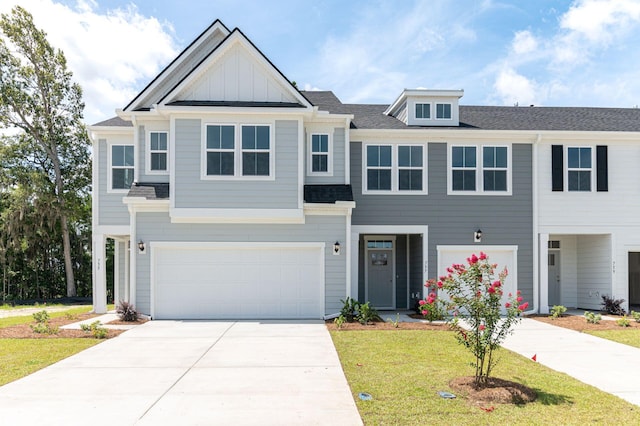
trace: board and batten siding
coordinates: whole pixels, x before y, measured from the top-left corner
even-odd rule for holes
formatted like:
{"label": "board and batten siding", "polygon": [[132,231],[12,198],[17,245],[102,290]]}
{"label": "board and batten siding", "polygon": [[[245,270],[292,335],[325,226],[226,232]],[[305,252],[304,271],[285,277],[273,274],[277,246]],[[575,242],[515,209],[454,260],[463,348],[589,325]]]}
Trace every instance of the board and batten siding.
{"label": "board and batten siding", "polygon": [[[305,146],[305,184],[344,184],[345,180],[345,128],[334,128],[332,134],[332,146],[333,172],[331,176],[313,175],[308,175],[310,154],[308,151],[311,149],[310,141],[307,140]],[[322,132],[307,132],[307,138],[309,140],[311,133],[324,133]]]}
{"label": "board and batten siding", "polygon": [[[532,148],[530,144],[512,144],[512,196],[474,195],[447,195],[447,143],[429,143],[427,153],[428,195],[362,195],[362,142],[351,142],[351,180],[356,207],[352,216],[352,225],[427,225],[429,230],[427,255],[429,278],[435,278],[437,273],[437,245],[477,245],[477,252],[481,251],[484,245],[517,245],[518,287],[524,298],[533,306],[533,216],[532,193]],[[473,244],[473,232],[479,228],[483,231],[482,244]],[[422,291],[421,284],[416,283],[413,291]]]}
{"label": "board and batten siding", "polygon": [[256,208],[289,209],[298,208],[298,152],[299,148],[298,137],[298,122],[291,120],[276,120],[274,126],[273,139],[275,160],[275,180],[235,180],[231,179],[215,180],[201,180],[202,136],[202,121],[198,119],[177,119],[175,123],[175,208]]}
{"label": "board and batten siding", "polygon": [[[98,139],[98,179],[97,185],[98,205],[98,225],[129,225],[129,214],[127,206],[123,204],[123,198],[127,193],[108,193],[107,188],[108,182],[107,175],[110,170],[108,162],[108,145],[106,139]],[[131,141],[127,142],[123,139],[122,143],[131,143]],[[114,143],[121,143],[119,140]]]}
{"label": "board and batten siding", "polygon": [[[333,244],[337,241],[346,241],[346,216],[306,216],[306,223],[298,225],[272,224],[268,225],[250,224],[172,224],[167,213],[137,213],[136,218],[136,238],[151,244],[155,241],[200,242],[325,242],[325,315],[339,312],[342,306],[340,300],[346,297],[346,262],[347,256],[344,252],[337,256],[333,255]],[[138,310],[149,314],[150,308],[150,254],[137,254],[136,275],[136,297]]]}

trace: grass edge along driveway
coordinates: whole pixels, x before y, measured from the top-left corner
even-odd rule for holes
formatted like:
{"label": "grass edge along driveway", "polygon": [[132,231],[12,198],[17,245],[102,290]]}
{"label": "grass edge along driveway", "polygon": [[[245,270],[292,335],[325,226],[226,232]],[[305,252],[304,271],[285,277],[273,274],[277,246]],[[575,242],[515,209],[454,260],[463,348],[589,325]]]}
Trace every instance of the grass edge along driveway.
{"label": "grass edge along driveway", "polygon": [[[87,338],[62,338],[40,339],[22,339],[2,338],[0,342],[0,386],[21,378],[101,342],[102,340]],[[32,316],[14,316],[0,319],[0,328],[21,324],[34,322]],[[50,313],[51,318],[82,313],[90,311],[92,307],[83,307],[81,308],[74,308],[61,312]]]}
{"label": "grass edge along driveway", "polygon": [[[462,394],[452,400],[440,398],[437,391],[451,391],[447,382],[456,377],[473,375],[471,354],[457,343],[451,331],[399,330],[359,331],[333,330],[331,334],[358,409],[365,424],[431,424],[454,425],[497,424],[535,425],[540,424],[640,424],[640,408],[621,399],[585,384],[565,374],[554,371],[517,354],[504,349],[498,351],[499,364],[494,371],[493,376],[522,383],[536,390],[539,394],[536,402],[524,405],[495,405],[491,412],[491,406],[474,406],[467,402]],[[363,401],[357,396],[361,391],[373,395],[372,401]]]}

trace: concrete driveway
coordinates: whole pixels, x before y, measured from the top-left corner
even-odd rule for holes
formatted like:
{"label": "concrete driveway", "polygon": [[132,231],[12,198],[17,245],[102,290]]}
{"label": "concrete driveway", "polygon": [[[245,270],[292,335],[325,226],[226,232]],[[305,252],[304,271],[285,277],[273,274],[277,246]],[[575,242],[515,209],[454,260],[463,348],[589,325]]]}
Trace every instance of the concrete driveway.
{"label": "concrete driveway", "polygon": [[328,332],[321,321],[244,321],[240,322],[182,321],[151,321],[24,378],[0,387],[0,416],[2,424],[172,425],[257,424],[264,425],[361,425],[361,421]]}

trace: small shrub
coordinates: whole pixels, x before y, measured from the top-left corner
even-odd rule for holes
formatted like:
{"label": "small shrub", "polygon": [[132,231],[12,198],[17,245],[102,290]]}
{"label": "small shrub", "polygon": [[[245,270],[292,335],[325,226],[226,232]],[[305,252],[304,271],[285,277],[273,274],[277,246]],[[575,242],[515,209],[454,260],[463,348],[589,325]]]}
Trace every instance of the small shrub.
{"label": "small shrub", "polygon": [[597,314],[587,311],[584,314],[585,318],[588,323],[596,324],[600,323],[601,319],[601,315],[599,314]]}
{"label": "small shrub", "polygon": [[43,311],[36,312],[31,315],[38,324],[42,324],[48,322],[50,318],[49,313],[45,310],[41,310]]}
{"label": "small shrub", "polygon": [[38,323],[30,325],[31,329],[36,333],[41,334],[55,334],[59,331],[57,327],[51,327],[48,323],[44,322],[38,322]]}
{"label": "small shrub", "polygon": [[[430,322],[435,321],[444,320],[446,313],[446,309],[445,302],[438,298],[434,290],[429,293],[427,298],[418,302],[420,309],[420,314],[422,314],[424,318]],[[427,284],[427,288],[430,286]]]}
{"label": "small shrub", "polygon": [[362,324],[366,325],[374,321],[382,321],[382,319],[374,308],[370,306],[370,302],[367,302],[363,304],[358,304],[357,309],[356,320]]}
{"label": "small shrub", "polygon": [[342,314],[334,319],[334,322],[336,326],[338,329],[342,328],[342,327],[346,321],[346,319]]}
{"label": "small shrub", "polygon": [[95,338],[100,339],[106,338],[108,334],[108,330],[102,326],[101,322],[98,320],[90,324],[80,324],[81,329],[85,332],[91,332]]}
{"label": "small shrub", "polygon": [[602,303],[603,307],[601,310],[606,313],[614,315],[625,315],[626,311],[621,307],[621,304],[624,303],[624,299],[614,299],[605,295],[602,295]]}
{"label": "small shrub", "polygon": [[397,319],[393,320],[390,318],[388,318],[388,320],[392,325],[393,323],[394,328],[399,328],[400,323],[399,314],[400,313],[396,313],[396,318]]}
{"label": "small shrub", "polygon": [[618,325],[622,327],[628,327],[630,326],[630,322],[627,316],[625,314],[624,316],[616,321],[617,325]]}
{"label": "small shrub", "polygon": [[138,321],[139,315],[133,304],[122,300],[120,300],[116,308],[116,312],[120,320],[127,322],[133,322]]}
{"label": "small shrub", "polygon": [[634,321],[639,322],[640,322],[640,312],[631,311],[631,313],[630,313]]}
{"label": "small shrub", "polygon": [[66,312],[64,316],[65,316],[65,319],[70,320],[77,320],[78,318],[78,314],[75,314],[70,312]]}
{"label": "small shrub", "polygon": [[551,318],[555,319],[558,318],[562,317],[565,312],[566,314],[567,309],[565,306],[559,305],[554,305],[551,309]]}
{"label": "small shrub", "polygon": [[346,300],[341,300],[343,306],[340,312],[340,316],[344,317],[346,322],[354,322],[357,314],[358,308],[360,304],[357,300],[350,298],[352,297],[347,297]]}

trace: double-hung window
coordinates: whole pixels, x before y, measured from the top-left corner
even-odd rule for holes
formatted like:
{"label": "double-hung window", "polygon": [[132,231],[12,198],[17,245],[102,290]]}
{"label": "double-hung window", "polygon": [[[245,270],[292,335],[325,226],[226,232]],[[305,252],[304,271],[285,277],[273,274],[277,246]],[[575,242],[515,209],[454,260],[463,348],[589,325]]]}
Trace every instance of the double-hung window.
{"label": "double-hung window", "polygon": [[567,157],[568,165],[567,169],[568,177],[568,191],[591,191],[592,169],[592,151],[591,147],[569,147],[567,150]]}
{"label": "double-hung window", "polygon": [[235,173],[235,126],[231,125],[208,125],[206,128],[206,174],[209,176],[233,176]]}
{"label": "double-hung window", "polygon": [[501,146],[485,146],[483,149],[483,187],[484,191],[507,191],[507,174],[508,170],[507,155],[507,147]]}
{"label": "double-hung window", "polygon": [[451,119],[452,117],[452,107],[450,103],[437,103],[436,106],[436,119]]}
{"label": "double-hung window", "polygon": [[391,191],[392,169],[392,145],[368,145],[366,151],[367,179],[367,191]]}
{"label": "double-hung window", "polygon": [[206,124],[205,129],[205,139],[203,143],[204,152],[203,165],[203,178],[259,178],[273,176],[271,129],[269,125]]}
{"label": "double-hung window", "polygon": [[269,176],[270,172],[270,130],[269,126],[249,125],[242,125],[242,176]]}
{"label": "double-hung window", "polygon": [[330,159],[329,134],[311,134],[311,164],[310,173],[330,173]]}
{"label": "double-hung window", "polygon": [[453,191],[476,191],[476,175],[477,167],[476,157],[477,147],[473,146],[455,146],[451,148],[452,158],[451,162],[452,174],[452,187]]}
{"label": "double-hung window", "polygon": [[110,160],[111,164],[110,183],[110,190],[129,190],[132,184],[134,177],[134,145],[111,145]]}
{"label": "double-hung window", "polygon": [[510,195],[510,187],[509,148],[505,146],[452,146],[450,153],[450,193],[471,193],[478,194],[485,193]]}
{"label": "double-hung window", "polygon": [[424,155],[427,148],[423,145],[392,145],[365,145],[365,168],[363,192],[368,193],[425,193],[426,188],[424,167],[425,161]]}
{"label": "double-hung window", "polygon": [[155,172],[166,172],[168,169],[168,142],[167,140],[168,136],[167,132],[149,132],[149,153],[148,160],[149,162],[148,171],[152,173]]}

